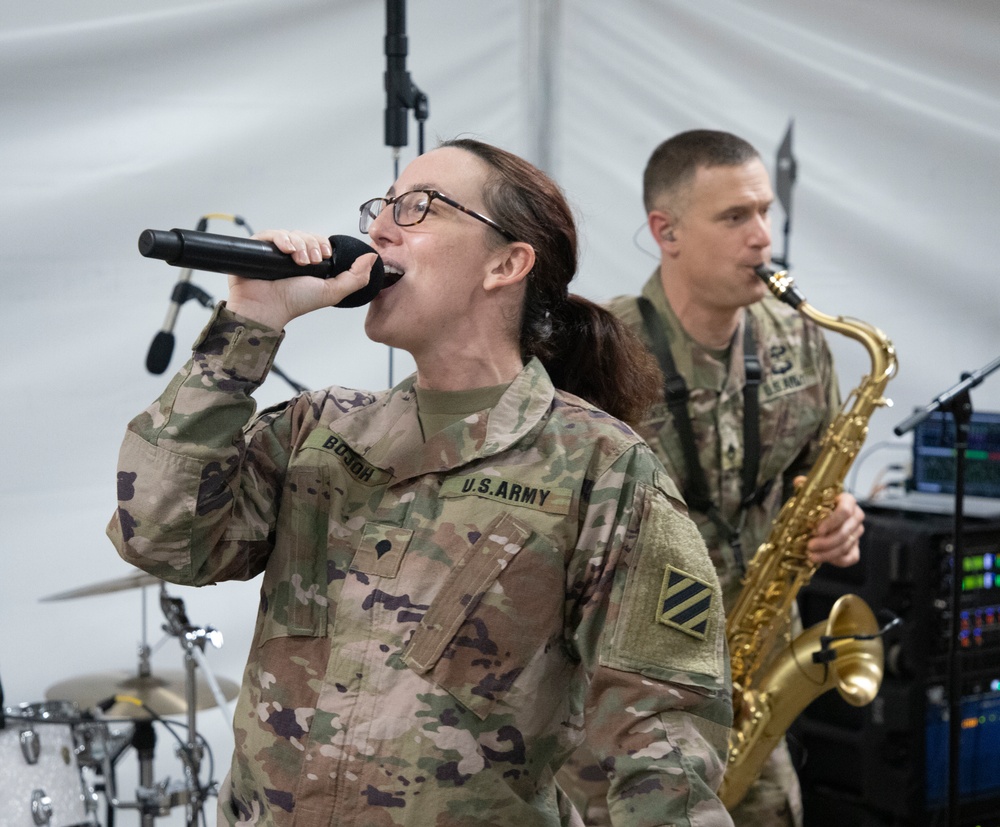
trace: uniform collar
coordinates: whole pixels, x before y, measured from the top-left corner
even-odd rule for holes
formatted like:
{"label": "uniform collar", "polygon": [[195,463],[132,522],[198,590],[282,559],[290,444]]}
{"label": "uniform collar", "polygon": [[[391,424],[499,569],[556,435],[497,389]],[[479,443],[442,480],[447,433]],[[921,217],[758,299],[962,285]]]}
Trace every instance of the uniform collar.
{"label": "uniform collar", "polygon": [[[685,332],[663,289],[658,267],[643,286],[642,295],[651,303],[665,323],[666,333],[678,371],[683,376],[691,383],[695,380],[696,370],[692,357],[696,349],[704,354],[708,352]],[[721,390],[726,395],[741,391],[745,382],[744,363],[744,331],[750,314],[756,305],[745,309],[731,340],[728,373],[724,389],[712,388],[717,391]]]}
{"label": "uniform collar", "polygon": [[409,376],[389,391],[371,408],[359,409],[338,419],[335,424],[339,435],[359,454],[372,464],[392,474],[395,482],[425,474],[446,472],[472,461],[498,454],[522,438],[540,422],[549,410],[555,393],[551,380],[540,362],[533,357],[511,383],[494,408],[471,416],[440,431],[424,443],[418,419],[414,385],[415,375]]}

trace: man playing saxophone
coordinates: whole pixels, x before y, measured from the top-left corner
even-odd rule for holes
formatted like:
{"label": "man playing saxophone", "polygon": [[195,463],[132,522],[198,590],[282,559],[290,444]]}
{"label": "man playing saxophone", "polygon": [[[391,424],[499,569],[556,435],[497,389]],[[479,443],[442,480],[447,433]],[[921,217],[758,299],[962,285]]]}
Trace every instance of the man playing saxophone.
{"label": "man playing saxophone", "polygon": [[[678,134],[659,145],[648,161],[643,180],[648,227],[660,251],[660,263],[639,295],[614,298],[609,308],[641,335],[664,368],[664,398],[650,410],[639,430],[682,491],[706,542],[721,581],[727,612],[734,605],[745,569],[795,485],[817,457],[822,436],[842,405],[829,349],[818,326],[773,298],[754,268],[771,261],[771,206],[774,199],[769,175],[757,151],[743,139],[725,132],[697,130]],[[730,811],[737,827],[773,827],[802,824],[801,792],[785,741],[780,742],[744,799]],[[831,513],[818,523],[807,547],[811,561],[849,567],[858,561],[864,515],[851,494],[841,492]],[[587,813],[587,824],[602,824],[602,769],[588,763],[582,750],[560,780]]]}

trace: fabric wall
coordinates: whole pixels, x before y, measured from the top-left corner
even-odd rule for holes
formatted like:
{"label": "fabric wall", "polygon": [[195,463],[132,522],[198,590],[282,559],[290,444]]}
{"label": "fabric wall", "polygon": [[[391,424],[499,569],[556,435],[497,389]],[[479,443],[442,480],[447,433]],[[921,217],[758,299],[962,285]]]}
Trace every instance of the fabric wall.
{"label": "fabric wall", "polygon": [[[48,0],[0,8],[0,279],[0,381],[6,414],[0,431],[2,556],[0,599],[0,675],[8,704],[42,701],[48,687],[76,676],[133,668],[143,631],[142,592],[135,590],[67,601],[41,602],[39,598],[130,574],[103,534],[115,500],[114,467],[125,422],[157,396],[209,314],[194,300],[181,308],[169,374],[154,377],[143,366],[148,345],[164,318],[177,269],[139,257],[135,242],[144,228],[193,227],[205,213],[238,213],[253,229],[280,226],[356,234],[357,205],[392,183],[394,162],[382,136],[385,6],[375,0],[186,0]],[[656,264],[642,229],[640,179],[645,160],[658,141],[683,128],[731,129],[752,141],[770,164],[790,120],[798,166],[788,252],[798,284],[819,310],[862,318],[886,330],[898,348],[901,373],[888,387],[896,408],[877,413],[857,475],[859,495],[888,464],[905,462],[907,441],[890,433],[906,414],[1000,354],[996,192],[1000,191],[1000,12],[996,0],[829,0],[823,3],[774,0],[574,0],[562,4],[546,58],[554,69],[549,165],[579,213],[584,250],[577,291],[597,300],[638,289]],[[426,142],[467,133],[523,153],[539,151],[527,93],[534,73],[525,25],[540,2],[416,0],[408,5],[409,71],[430,102]],[[390,354],[363,338],[363,308],[314,314],[291,324],[277,364],[302,385],[386,386]],[[175,588],[194,623],[218,626],[228,642],[206,656],[219,675],[238,682],[256,609],[257,584],[232,583],[201,590]],[[146,633],[156,672],[182,668],[178,641],[163,636],[155,589],[147,589]],[[857,343],[831,335],[845,394],[868,366]],[[223,715],[210,711],[198,716],[224,770],[231,745]],[[1000,410],[1000,377],[992,376],[973,392],[977,409]],[[224,276],[196,272],[192,281],[216,299],[225,296]],[[288,385],[272,376],[259,394],[262,405],[288,396]],[[166,741],[157,755],[158,778],[181,773]],[[413,367],[405,354],[392,354],[396,381]],[[243,229],[215,219],[208,230],[241,236]],[[783,214],[775,209],[775,251],[781,253]],[[418,151],[413,122],[402,164]]]}

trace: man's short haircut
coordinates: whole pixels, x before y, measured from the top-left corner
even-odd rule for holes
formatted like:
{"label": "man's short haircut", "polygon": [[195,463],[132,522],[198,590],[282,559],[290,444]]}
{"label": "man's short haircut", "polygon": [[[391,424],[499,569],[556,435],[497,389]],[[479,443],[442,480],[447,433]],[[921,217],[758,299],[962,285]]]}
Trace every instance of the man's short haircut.
{"label": "man's short haircut", "polygon": [[657,208],[657,203],[664,193],[676,193],[680,186],[689,182],[694,176],[698,167],[727,166],[738,166],[761,157],[756,149],[746,141],[728,132],[709,130],[692,130],[677,134],[660,144],[650,156],[643,177],[643,199],[647,213]]}

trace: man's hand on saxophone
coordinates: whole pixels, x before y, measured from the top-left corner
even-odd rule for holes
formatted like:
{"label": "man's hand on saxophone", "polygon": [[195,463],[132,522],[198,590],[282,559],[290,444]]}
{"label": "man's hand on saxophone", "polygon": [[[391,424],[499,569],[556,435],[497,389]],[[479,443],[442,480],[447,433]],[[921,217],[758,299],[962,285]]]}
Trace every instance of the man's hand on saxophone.
{"label": "man's hand on saxophone", "polygon": [[[816,564],[826,563],[840,567],[846,567],[856,564],[860,558],[860,538],[864,532],[864,513],[853,495],[843,491],[838,497],[833,511],[817,524],[812,537],[807,544],[809,559]],[[802,476],[795,479],[796,487],[806,478]]]}

